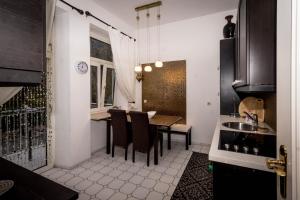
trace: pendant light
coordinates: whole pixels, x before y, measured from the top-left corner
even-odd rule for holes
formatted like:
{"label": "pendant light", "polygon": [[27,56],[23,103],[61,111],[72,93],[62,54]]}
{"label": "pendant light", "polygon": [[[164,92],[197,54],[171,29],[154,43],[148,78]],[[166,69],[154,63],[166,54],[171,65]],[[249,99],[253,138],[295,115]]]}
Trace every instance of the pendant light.
{"label": "pendant light", "polygon": [[[137,40],[138,50],[140,49],[140,39],[139,41],[140,37],[139,39],[140,34],[139,25],[140,18],[139,16],[139,12],[137,12],[136,21],[137,19]],[[135,72],[142,72],[142,67],[140,63],[140,56],[139,51],[137,51],[137,65],[135,67]]]}
{"label": "pendant light", "polygon": [[[147,21],[147,62],[150,63],[150,35],[149,20],[150,16],[149,9],[147,9],[147,15],[146,13]],[[151,72],[152,70],[152,66],[151,68],[150,64],[147,64],[144,69],[146,73],[147,72]]]}
{"label": "pendant light", "polygon": [[163,63],[160,58],[160,21],[161,17],[160,12],[160,7],[158,7],[157,10],[157,38],[158,54],[158,58],[156,62],[155,63],[155,67],[159,67],[157,68],[163,67]]}
{"label": "pendant light", "polygon": [[[140,6],[135,8],[135,10],[137,13],[137,22],[139,22],[139,14],[138,12],[143,10],[147,10],[146,16],[147,18],[147,30],[146,49],[146,60],[148,64],[147,63],[144,67],[144,71],[147,72],[151,72],[152,70],[152,68],[150,64],[150,23],[149,25],[150,16],[149,9],[156,7],[160,7],[162,4],[162,2],[161,1],[157,1],[152,3]],[[157,36],[158,44],[158,58],[156,62],[155,61],[155,66],[157,67],[161,67],[164,65],[163,64],[160,60],[160,9],[158,9],[157,12],[157,30],[158,38]],[[140,59],[140,52],[138,52],[138,63],[135,67],[135,71],[137,75],[137,80],[139,81],[143,79],[142,70],[143,72],[143,67],[141,66]],[[138,32],[139,35],[139,26],[137,26]],[[140,51],[140,48],[138,48],[138,51]]]}

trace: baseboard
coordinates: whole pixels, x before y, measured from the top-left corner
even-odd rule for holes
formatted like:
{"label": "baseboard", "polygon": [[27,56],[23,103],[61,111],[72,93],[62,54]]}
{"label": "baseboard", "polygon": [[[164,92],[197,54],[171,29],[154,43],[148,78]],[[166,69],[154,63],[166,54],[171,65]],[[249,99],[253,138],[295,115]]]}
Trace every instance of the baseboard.
{"label": "baseboard", "polygon": [[104,150],[102,149],[106,149],[106,146],[102,146],[104,147],[101,147],[93,151],[92,150],[92,155],[98,152]]}
{"label": "baseboard", "polygon": [[91,159],[91,155],[89,158],[85,159],[82,161],[81,161],[78,163],[72,166],[58,165],[54,164],[54,168],[59,168],[64,169],[71,170],[77,167],[87,161]]}
{"label": "baseboard", "polygon": [[53,166],[45,166],[43,167],[33,171],[34,172],[38,174],[42,174],[42,173],[47,171],[53,168]]}

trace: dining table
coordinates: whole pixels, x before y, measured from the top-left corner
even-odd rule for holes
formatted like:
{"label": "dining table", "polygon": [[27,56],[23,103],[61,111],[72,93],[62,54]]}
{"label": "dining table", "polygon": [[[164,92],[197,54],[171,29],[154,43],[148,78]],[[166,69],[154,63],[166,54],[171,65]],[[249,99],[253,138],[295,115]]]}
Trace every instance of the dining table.
{"label": "dining table", "polygon": [[[161,130],[167,130],[168,136],[168,149],[170,149],[171,143],[171,135],[169,130],[170,130],[172,125],[182,120],[182,116],[167,115],[157,114],[150,118],[149,121],[150,125],[152,125],[156,127],[156,133],[154,139],[154,164],[157,165],[158,163],[158,131]],[[100,112],[98,113],[92,113],[91,116],[91,120],[94,121],[105,121],[106,123],[106,153],[110,155],[111,147],[111,117],[109,113],[107,112]],[[127,121],[131,123],[130,117],[131,116],[127,115]]]}

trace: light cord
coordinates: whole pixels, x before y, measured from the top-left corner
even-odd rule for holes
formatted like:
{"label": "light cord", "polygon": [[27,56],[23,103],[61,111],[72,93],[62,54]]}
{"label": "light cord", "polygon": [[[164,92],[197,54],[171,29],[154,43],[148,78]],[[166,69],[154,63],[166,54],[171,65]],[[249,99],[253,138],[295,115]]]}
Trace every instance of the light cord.
{"label": "light cord", "polygon": [[137,32],[138,30],[137,37],[137,49],[138,47],[137,52],[137,64],[140,65],[140,33],[139,20],[140,22],[139,10],[137,13],[137,18],[136,16],[137,22]]}
{"label": "light cord", "polygon": [[149,20],[150,16],[149,9],[147,11],[146,17],[147,15],[147,61],[149,64],[150,60],[150,35]]}
{"label": "light cord", "polygon": [[158,43],[158,59],[160,62],[160,52],[161,48],[160,41],[161,43],[160,38],[160,21],[161,17],[160,12],[160,7],[158,7],[158,12],[157,17],[158,25],[156,26],[158,26],[157,30],[158,28],[157,33],[158,31],[158,37],[157,35],[158,41],[157,40]]}

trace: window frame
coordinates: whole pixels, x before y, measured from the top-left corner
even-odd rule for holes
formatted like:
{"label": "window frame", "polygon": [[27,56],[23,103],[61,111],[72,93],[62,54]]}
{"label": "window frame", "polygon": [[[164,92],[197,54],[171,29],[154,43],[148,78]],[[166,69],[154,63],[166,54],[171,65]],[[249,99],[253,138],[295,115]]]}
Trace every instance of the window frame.
{"label": "window frame", "polygon": [[[115,69],[113,62],[108,61],[97,58],[90,56],[90,66],[94,66],[97,67],[97,94],[98,106],[95,108],[91,108],[91,99],[90,101],[90,105],[91,113],[103,112],[106,111],[114,106],[114,101],[112,106],[104,106],[105,96],[107,68]],[[90,38],[94,38],[103,42],[110,44],[110,43],[109,39],[105,37],[98,34],[92,33],[90,33]],[[115,81],[114,90],[113,99],[115,99],[115,93],[116,79]],[[103,66],[102,77],[100,77],[100,74],[101,66]],[[100,90],[100,86],[101,88],[101,93]],[[91,75],[90,73],[90,77],[91,79]]]}
{"label": "window frame", "polygon": [[[93,113],[95,112],[104,111],[114,106],[114,101],[112,106],[104,106],[105,97],[106,85],[106,81],[107,69],[110,68],[115,70],[115,69],[114,65],[110,62],[95,58],[91,57],[90,64],[92,66],[98,67],[97,68],[97,92],[98,90],[97,96],[98,104],[97,108],[90,108]],[[100,74],[101,66],[103,66],[102,77],[100,77]],[[114,88],[114,93],[115,93],[115,86]],[[115,94],[112,95],[116,96],[115,95]],[[101,91],[100,89],[101,87]],[[90,103],[91,105],[91,102]]]}

